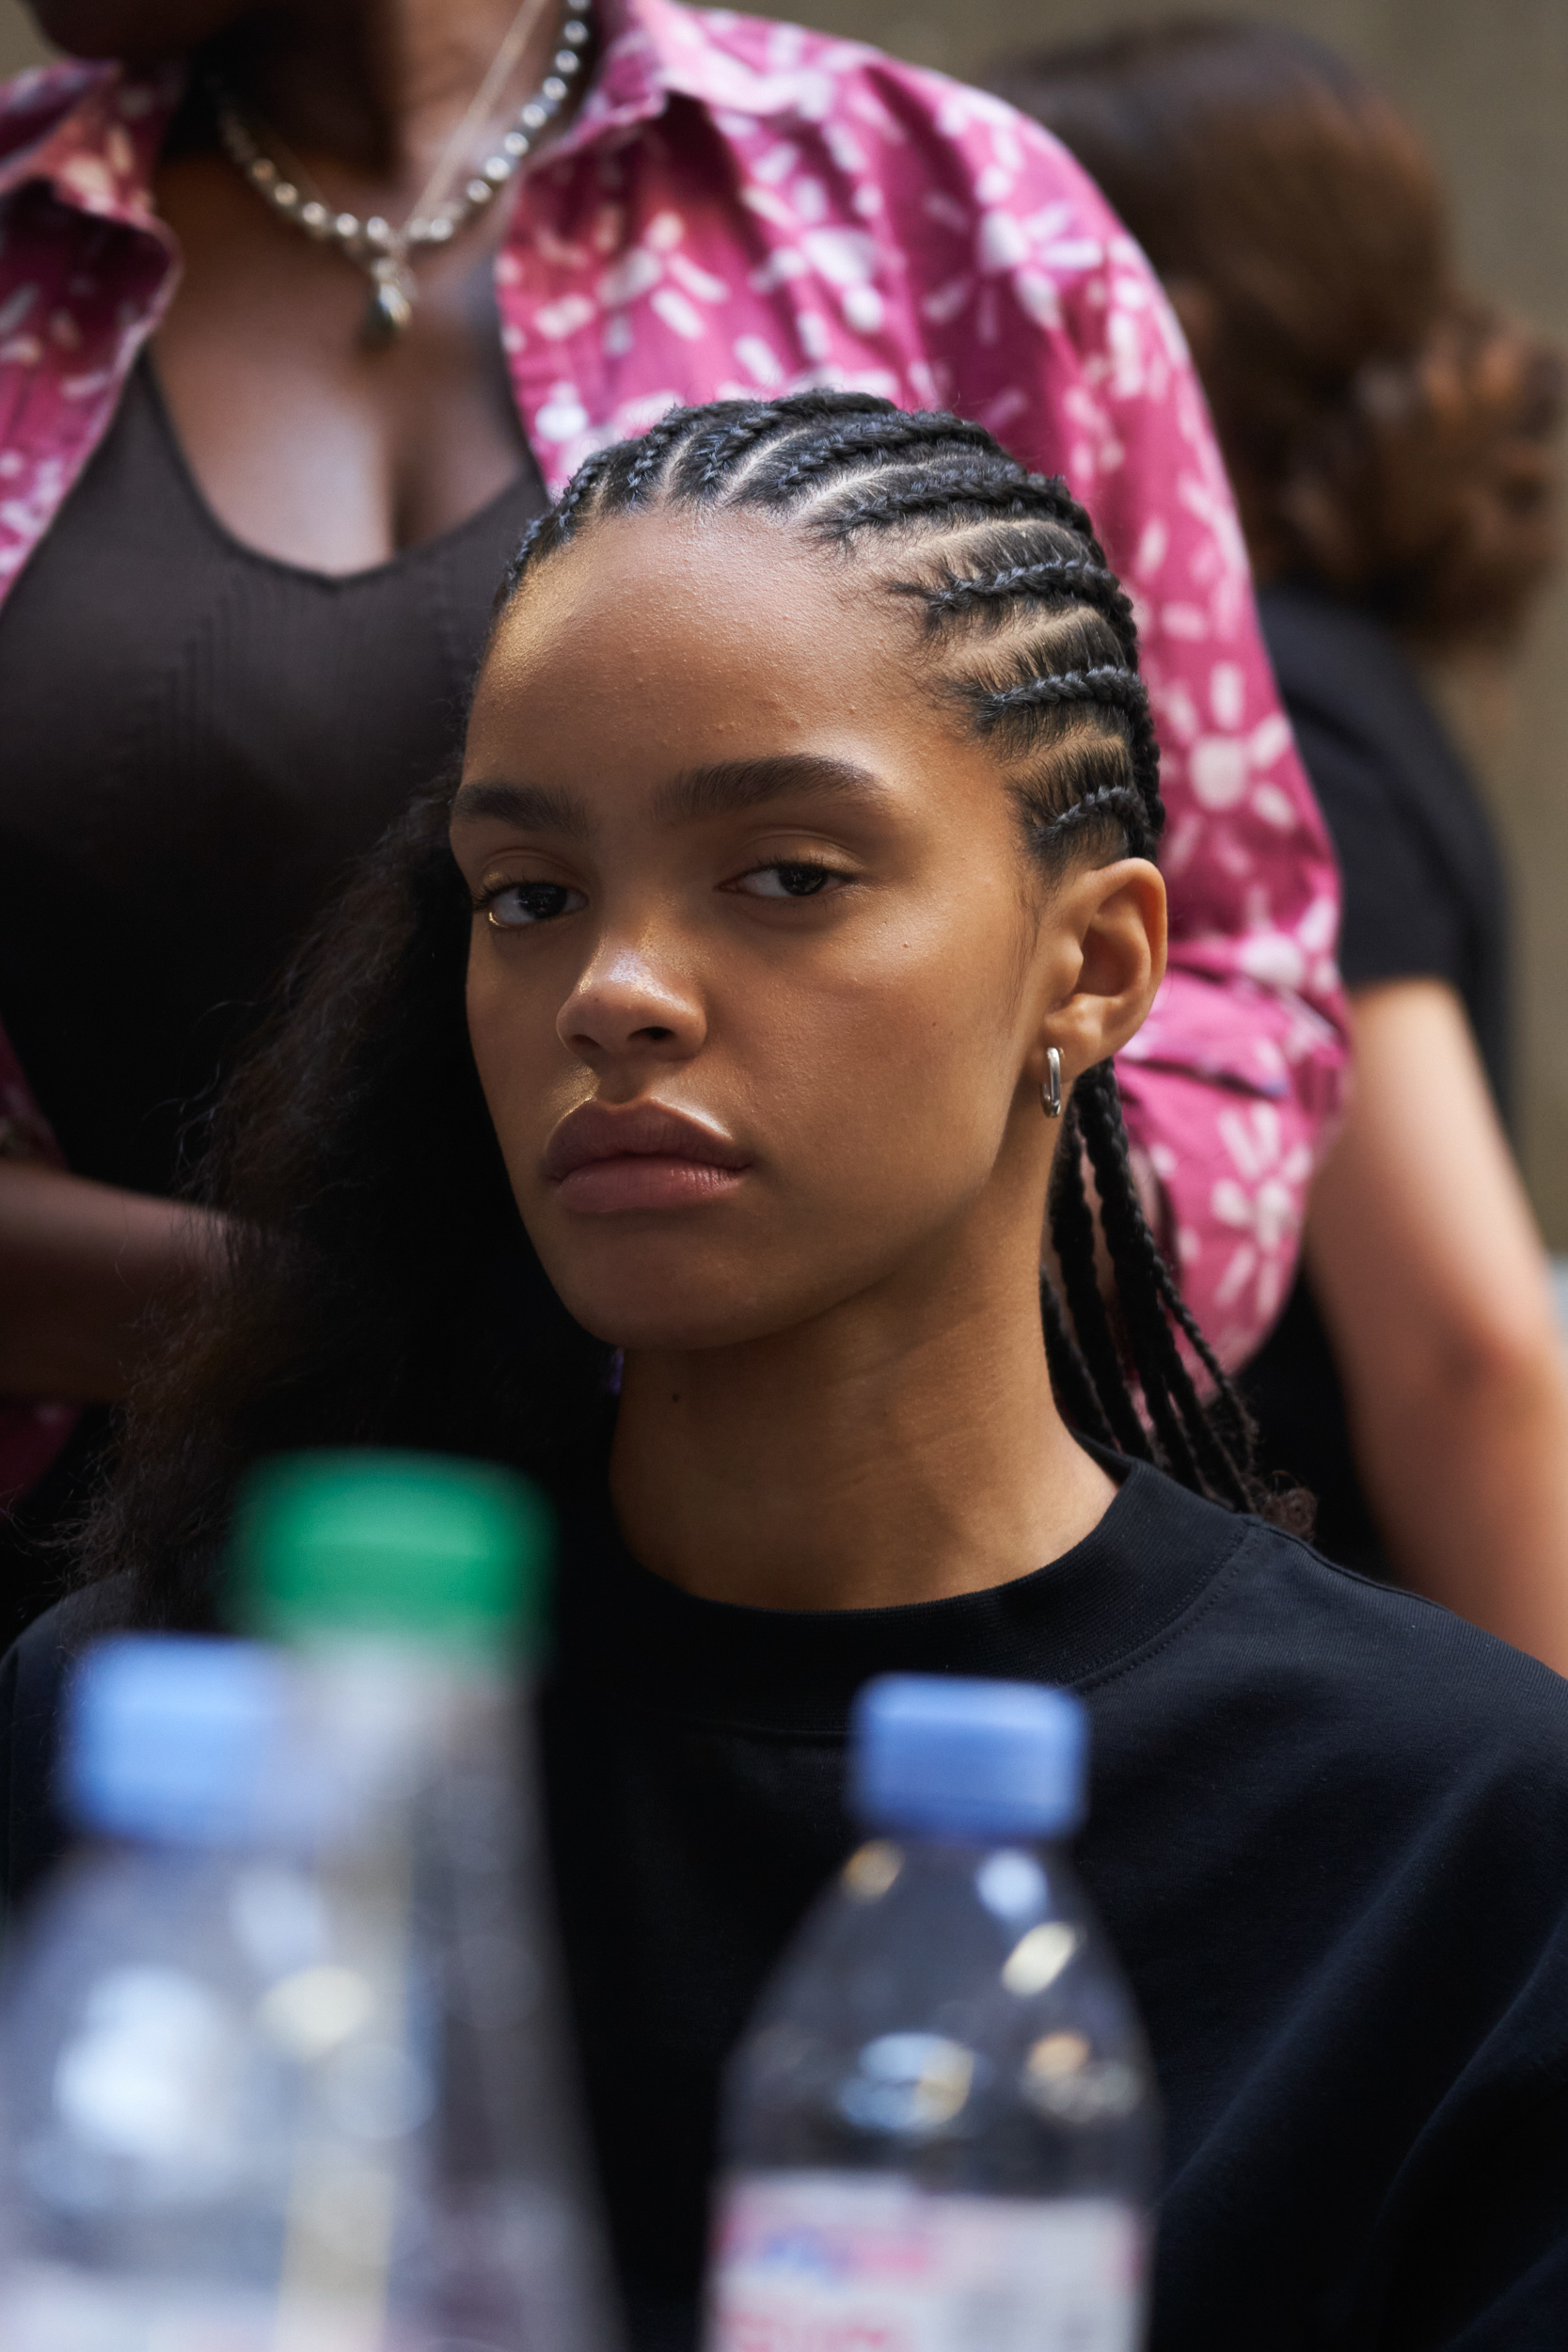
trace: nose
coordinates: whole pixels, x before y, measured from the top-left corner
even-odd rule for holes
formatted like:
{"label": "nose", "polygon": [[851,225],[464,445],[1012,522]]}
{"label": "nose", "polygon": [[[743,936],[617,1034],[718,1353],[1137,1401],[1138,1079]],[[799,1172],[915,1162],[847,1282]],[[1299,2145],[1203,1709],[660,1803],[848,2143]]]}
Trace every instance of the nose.
{"label": "nose", "polygon": [[604,938],[559,1012],[557,1026],[563,1044],[597,1072],[619,1060],[651,1058],[662,1061],[683,1061],[700,1050],[706,1034],[705,1017],[694,991],[648,941],[633,942]]}

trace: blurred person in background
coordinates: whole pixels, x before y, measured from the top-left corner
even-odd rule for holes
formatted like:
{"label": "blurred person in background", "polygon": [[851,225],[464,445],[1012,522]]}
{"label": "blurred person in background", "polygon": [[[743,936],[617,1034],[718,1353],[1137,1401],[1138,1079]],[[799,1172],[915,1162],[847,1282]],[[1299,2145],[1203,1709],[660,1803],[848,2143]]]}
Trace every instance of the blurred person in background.
{"label": "blurred person in background", "polygon": [[1510,1104],[1507,905],[1499,855],[1475,785],[1423,685],[1422,662],[1507,645],[1557,552],[1558,435],[1565,381],[1558,355],[1458,287],[1448,214],[1430,156],[1385,98],[1341,59],[1301,33],[1255,24],[1191,22],[1130,32],[1020,60],[997,86],[1058,135],[1090,172],[1150,258],[1182,323],[1210,401],[1259,584],[1259,612],[1288,713],[1340,856],[1346,899],[1340,958],[1353,1006],[1357,1072],[1348,1124],[1311,1191],[1302,1277],[1247,1381],[1269,1458],[1319,1495],[1318,1543],[1332,1558],[1408,1582],[1568,1672],[1568,1384],[1544,1255],[1506,1138]]}
{"label": "blurred person in background", "polygon": [[[0,103],[0,1024],[10,1035],[11,1157],[0,1163],[0,1396],[112,1402],[135,1373],[138,1326],[186,1280],[197,1228],[175,1202],[189,1123],[210,1101],[269,985],[348,866],[451,754],[501,561],[586,454],[684,402],[831,381],[986,421],[1029,464],[1068,475],[1150,608],[1143,656],[1164,738],[1173,968],[1122,1079],[1147,1191],[1188,1294],[1229,1363],[1258,1344],[1291,1278],[1296,1208],[1338,1088],[1334,867],[1262,656],[1224,473],[1164,304],[1071,159],[999,103],[826,36],[654,0],[339,0],[312,6],[219,0],[48,0],[39,23],[79,60],[13,83]],[[81,1489],[86,1426],[12,1520],[0,1612],[19,1620],[41,1596],[39,1537]],[[11,1414],[13,1492],[60,1435],[20,1409]],[[1221,805],[1201,781],[1228,759],[1247,783]]]}

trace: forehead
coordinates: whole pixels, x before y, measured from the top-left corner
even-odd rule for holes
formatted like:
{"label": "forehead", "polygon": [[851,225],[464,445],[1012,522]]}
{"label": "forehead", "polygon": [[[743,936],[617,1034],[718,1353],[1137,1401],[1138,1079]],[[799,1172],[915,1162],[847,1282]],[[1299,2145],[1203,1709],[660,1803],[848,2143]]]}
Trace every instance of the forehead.
{"label": "forehead", "polygon": [[930,703],[910,691],[922,649],[920,621],[908,600],[886,593],[880,571],[820,547],[771,516],[674,511],[597,522],[529,579],[499,628],[476,692],[468,741],[469,764],[485,765],[515,744],[519,725],[536,746],[547,741],[684,755],[697,737],[717,755],[733,755],[765,738],[784,741],[831,729],[909,732],[913,701],[925,731],[933,725]]}

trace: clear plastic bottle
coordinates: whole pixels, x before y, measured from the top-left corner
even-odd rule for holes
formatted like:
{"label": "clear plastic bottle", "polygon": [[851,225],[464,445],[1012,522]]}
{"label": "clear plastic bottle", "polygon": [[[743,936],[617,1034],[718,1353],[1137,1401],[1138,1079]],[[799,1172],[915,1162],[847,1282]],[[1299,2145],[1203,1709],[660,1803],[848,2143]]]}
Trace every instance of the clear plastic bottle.
{"label": "clear plastic bottle", "polygon": [[884,1677],[861,1692],[852,1722],[851,1798],[858,1817],[872,1834],[814,1908],[777,1971],[727,2072],[708,2310],[706,2352],[1132,2352],[1142,2340],[1148,2217],[1154,2188],[1156,2125],[1150,2070],[1131,1998],[1063,1850],[1083,1817],[1086,1719],[1071,1696],[1044,1687],[921,1677]]}
{"label": "clear plastic bottle", "polygon": [[364,1456],[313,1456],[269,1472],[242,1515],[240,1584],[253,1613],[298,1645],[124,1636],[89,1653],[72,1689],[64,1783],[77,1818],[98,1840],[69,1862],[15,1943],[0,1996],[0,2344],[7,2352],[604,2352],[618,2337],[575,2116],[518,1698],[517,1619],[547,1556],[544,1518],[513,1482],[463,1465]]}

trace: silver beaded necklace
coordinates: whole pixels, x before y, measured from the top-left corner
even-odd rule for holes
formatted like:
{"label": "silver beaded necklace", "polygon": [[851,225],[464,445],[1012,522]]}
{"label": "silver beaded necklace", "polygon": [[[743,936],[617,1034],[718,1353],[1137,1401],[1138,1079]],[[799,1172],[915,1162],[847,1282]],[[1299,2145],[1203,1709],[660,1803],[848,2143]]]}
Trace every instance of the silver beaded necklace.
{"label": "silver beaded necklace", "polygon": [[457,194],[448,194],[496,97],[531,36],[548,0],[524,0],[487,72],[405,221],[396,228],[383,218],[334,210],[280,139],[251,111],[246,115],[219,76],[209,76],[219,137],[230,160],[275,212],[318,242],[332,244],[372,281],[361,338],[372,349],[393,342],[410,323],[419,289],[409,262],[415,249],[447,245],[511,181],[572,93],[591,41],[591,0],[569,0],[551,72],[520,108],[510,129]]}

